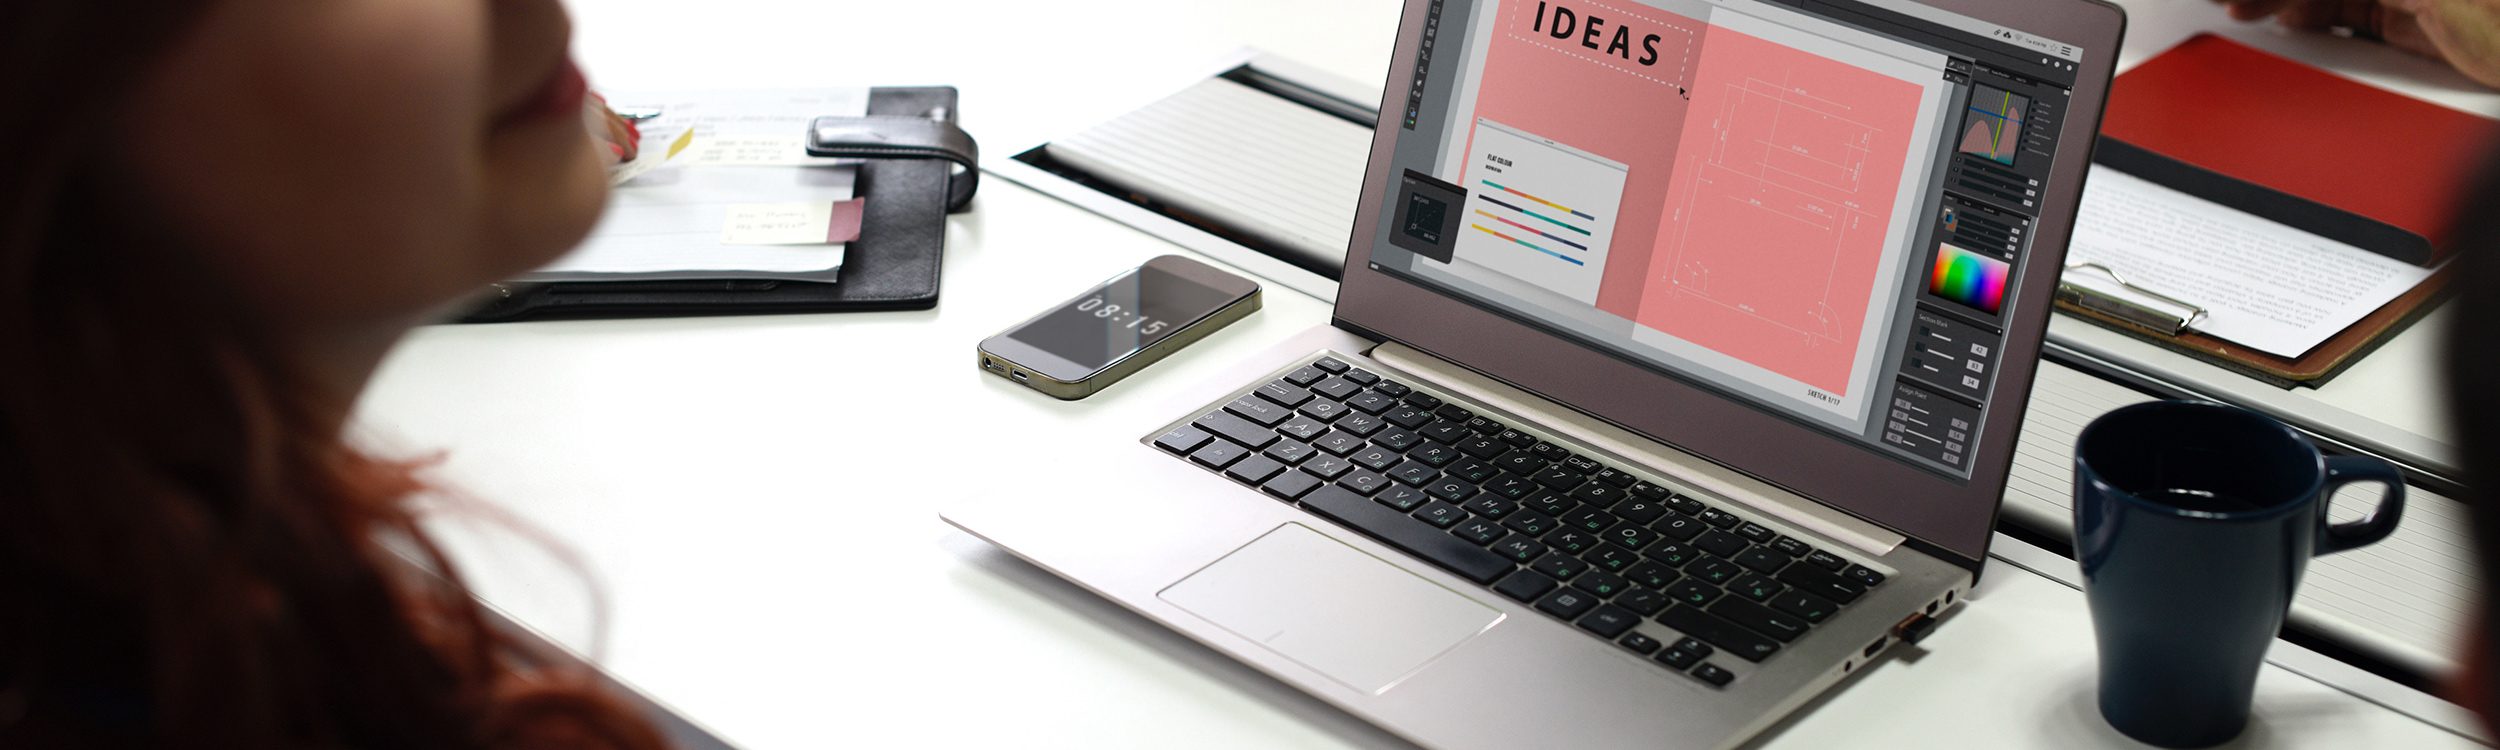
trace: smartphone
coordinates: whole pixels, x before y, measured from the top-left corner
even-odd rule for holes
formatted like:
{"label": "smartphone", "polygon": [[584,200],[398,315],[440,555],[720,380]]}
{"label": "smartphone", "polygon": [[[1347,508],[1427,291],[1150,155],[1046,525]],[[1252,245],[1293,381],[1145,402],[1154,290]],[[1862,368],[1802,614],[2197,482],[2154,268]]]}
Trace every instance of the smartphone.
{"label": "smartphone", "polygon": [[1179,255],[1164,255],[1113,278],[1006,331],[982,341],[977,349],[982,370],[1065,401],[1085,398],[1253,312],[1261,307],[1261,289],[1255,282]]}

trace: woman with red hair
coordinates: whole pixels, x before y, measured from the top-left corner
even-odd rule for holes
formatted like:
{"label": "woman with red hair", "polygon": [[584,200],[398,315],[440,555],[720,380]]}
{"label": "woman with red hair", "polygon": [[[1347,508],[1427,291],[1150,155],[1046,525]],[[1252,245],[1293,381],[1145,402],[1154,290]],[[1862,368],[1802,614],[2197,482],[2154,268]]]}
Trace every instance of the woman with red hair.
{"label": "woman with red hair", "polygon": [[419,486],[408,468],[359,454],[342,439],[351,406],[382,356],[411,327],[490,282],[550,261],[587,233],[604,202],[604,149],[586,132],[583,77],[568,59],[569,25],[557,0],[12,0],[0,4],[0,154],[0,347],[9,361],[0,367],[0,747],[647,748],[661,743],[647,723],[581,675],[525,670],[407,508]]}

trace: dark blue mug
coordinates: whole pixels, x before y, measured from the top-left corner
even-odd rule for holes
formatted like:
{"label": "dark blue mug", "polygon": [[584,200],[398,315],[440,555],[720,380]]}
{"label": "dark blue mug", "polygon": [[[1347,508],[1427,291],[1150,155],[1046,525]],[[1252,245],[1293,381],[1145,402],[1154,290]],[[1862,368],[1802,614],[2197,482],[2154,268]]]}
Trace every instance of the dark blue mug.
{"label": "dark blue mug", "polygon": [[[2121,733],[2152,745],[2184,748],[2217,745],[2236,737],[2246,725],[2263,657],[2287,614],[2309,558],[2368,545],[2389,536],[2401,516],[2405,486],[2394,466],[2373,458],[2324,456],[2305,436],[2270,418],[2244,409],[2212,403],[2165,401],[2126,406],[2102,416],[2083,429],[2076,446],[2075,542],[2099,649],[2099,705],[2104,718]],[[2378,482],[2387,488],[2378,510],[2364,520],[2334,526],[2327,522],[2327,497],[2352,482]]]}

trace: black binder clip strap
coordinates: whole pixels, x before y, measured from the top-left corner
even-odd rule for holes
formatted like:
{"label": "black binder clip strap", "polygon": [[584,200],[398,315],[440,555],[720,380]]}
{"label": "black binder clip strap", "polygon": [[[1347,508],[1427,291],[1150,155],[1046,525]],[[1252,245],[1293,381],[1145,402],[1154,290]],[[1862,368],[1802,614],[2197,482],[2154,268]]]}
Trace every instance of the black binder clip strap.
{"label": "black binder clip strap", "polygon": [[850,117],[818,117],[811,125],[806,152],[815,157],[890,159],[938,159],[954,163],[960,170],[949,175],[948,213],[959,213],[967,207],[977,190],[979,178],[977,143],[969,134],[951,122],[929,117],[882,115]]}

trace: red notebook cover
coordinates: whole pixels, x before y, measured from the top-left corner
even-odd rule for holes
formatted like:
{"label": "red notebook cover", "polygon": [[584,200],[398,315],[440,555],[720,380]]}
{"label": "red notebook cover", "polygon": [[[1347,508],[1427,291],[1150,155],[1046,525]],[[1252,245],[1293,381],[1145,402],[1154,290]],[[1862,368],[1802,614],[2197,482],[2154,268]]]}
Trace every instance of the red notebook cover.
{"label": "red notebook cover", "polygon": [[2390,92],[2209,34],[2200,34],[2115,78],[2103,125],[2103,134],[2215,172],[2348,211],[2429,238],[2439,259],[2451,253],[2444,236],[2456,202],[2500,136],[2500,122]]}

